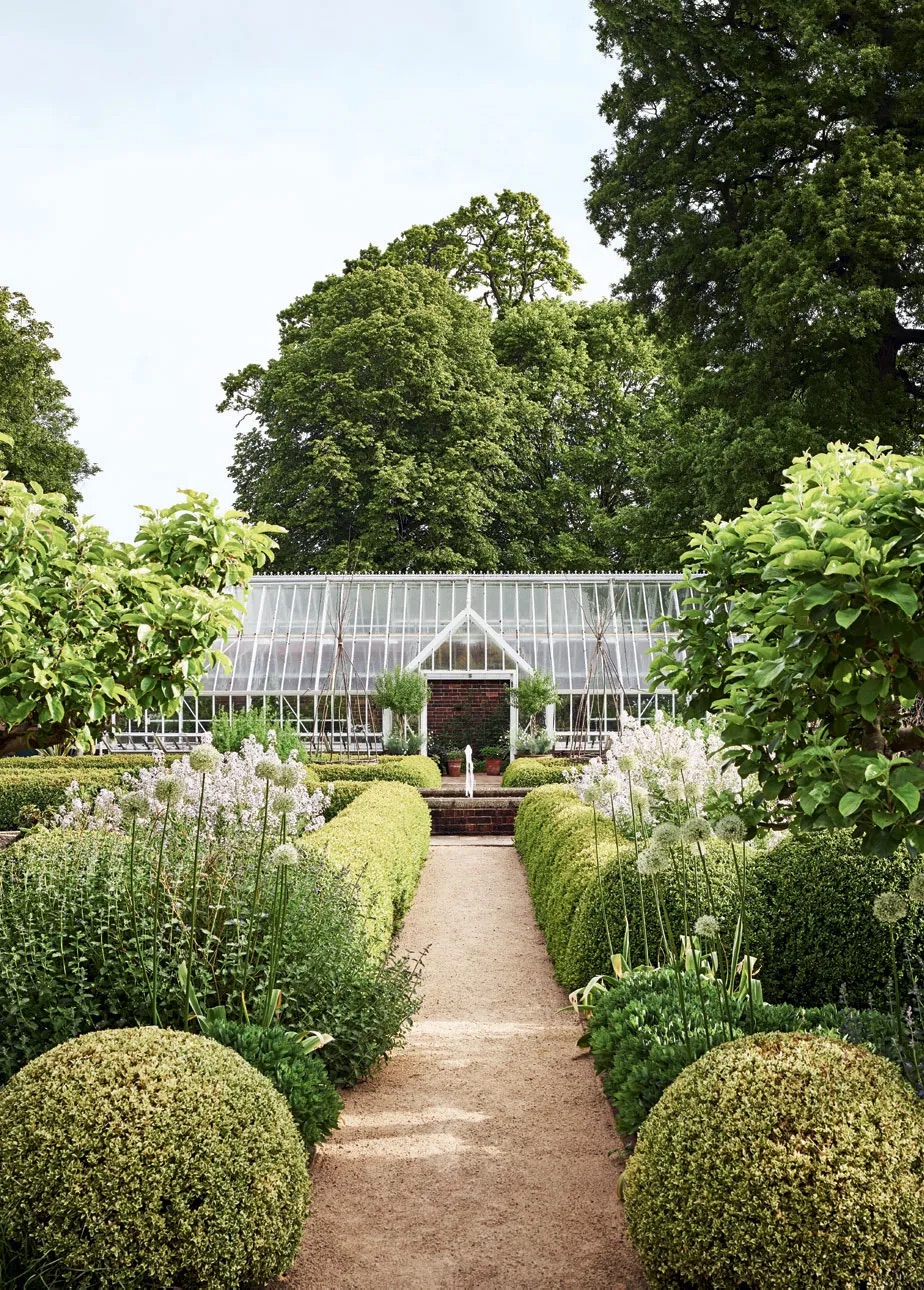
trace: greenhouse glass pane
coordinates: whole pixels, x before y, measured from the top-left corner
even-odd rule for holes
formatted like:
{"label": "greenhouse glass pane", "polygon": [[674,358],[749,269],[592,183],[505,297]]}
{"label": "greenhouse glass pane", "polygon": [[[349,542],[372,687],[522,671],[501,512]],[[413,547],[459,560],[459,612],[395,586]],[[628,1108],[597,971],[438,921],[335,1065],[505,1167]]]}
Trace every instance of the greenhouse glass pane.
{"label": "greenhouse glass pane", "polygon": [[467,670],[484,670],[487,666],[487,658],[486,643],[484,638],[480,633],[477,637],[473,635],[469,648],[469,658]]}
{"label": "greenhouse glass pane", "polygon": [[500,648],[493,641],[486,641],[486,667],[491,670],[509,670],[511,665],[511,660],[508,659]]}
{"label": "greenhouse glass pane", "polygon": [[279,587],[274,608],[276,618],[267,622],[264,626],[264,631],[272,631],[276,634],[286,634],[293,630],[292,623],[293,608],[295,597],[295,585],[282,583]]}
{"label": "greenhouse glass pane", "polygon": [[298,584],[294,589],[291,630],[297,633],[316,631],[316,619],[319,608],[319,602],[316,588],[310,585]]}
{"label": "greenhouse glass pane", "polygon": [[485,582],[484,587],[484,608],[482,615],[487,622],[498,630],[502,631],[501,595],[500,584],[496,582]]}
{"label": "greenhouse glass pane", "polygon": [[362,583],[357,586],[356,593],[357,603],[356,624],[355,628],[357,635],[364,635],[371,630],[374,619],[374,601],[375,589],[374,584]]}
{"label": "greenhouse glass pane", "polygon": [[[501,611],[502,633],[513,638],[523,625],[519,622],[517,605],[518,601],[518,584],[504,582],[497,584],[500,593],[502,613]],[[530,626],[532,626],[532,615],[530,611]]]}
{"label": "greenhouse glass pane", "polygon": [[252,635],[256,633],[260,618],[263,600],[269,589],[261,584],[252,588],[248,597],[243,624],[243,632],[247,635]]}
{"label": "greenhouse glass pane", "polygon": [[452,662],[450,646],[450,642],[445,641],[434,651],[430,665],[435,670],[450,670],[452,666]]}
{"label": "greenhouse glass pane", "polygon": [[374,684],[375,679],[385,671],[385,638],[376,637],[371,640],[368,666],[370,681],[370,690]]}
{"label": "greenhouse glass pane", "polygon": [[565,588],[560,584],[549,587],[549,629],[551,633],[556,634],[564,632],[567,627],[567,623],[565,599]]}
{"label": "greenhouse glass pane", "polygon": [[274,640],[270,644],[266,678],[264,682],[264,688],[267,693],[279,692],[283,686],[286,651],[286,640]]}

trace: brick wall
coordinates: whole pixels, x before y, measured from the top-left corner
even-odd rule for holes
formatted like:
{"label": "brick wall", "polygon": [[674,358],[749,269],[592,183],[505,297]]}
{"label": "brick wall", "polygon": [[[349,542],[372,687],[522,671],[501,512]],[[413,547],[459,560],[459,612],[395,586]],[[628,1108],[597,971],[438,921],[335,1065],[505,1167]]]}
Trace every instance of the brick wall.
{"label": "brick wall", "polygon": [[507,683],[502,680],[476,679],[430,680],[430,697],[427,709],[428,740],[437,743],[458,742],[460,747],[470,741],[476,754],[480,751],[480,733],[485,727],[495,723],[505,731],[509,723],[509,704],[506,698]]}
{"label": "brick wall", "polygon": [[460,799],[452,803],[430,802],[431,830],[434,835],[475,836],[512,836],[516,814],[521,801],[506,799],[475,798],[471,799]]}

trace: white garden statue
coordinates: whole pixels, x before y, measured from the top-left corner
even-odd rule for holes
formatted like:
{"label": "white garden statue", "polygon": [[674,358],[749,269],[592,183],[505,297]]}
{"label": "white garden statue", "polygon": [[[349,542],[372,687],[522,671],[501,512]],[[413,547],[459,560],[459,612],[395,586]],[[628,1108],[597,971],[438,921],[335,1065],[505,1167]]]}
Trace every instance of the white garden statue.
{"label": "white garden statue", "polygon": [[475,789],[475,778],[473,760],[473,755],[471,745],[467,744],[464,750],[465,760],[465,797],[473,797]]}

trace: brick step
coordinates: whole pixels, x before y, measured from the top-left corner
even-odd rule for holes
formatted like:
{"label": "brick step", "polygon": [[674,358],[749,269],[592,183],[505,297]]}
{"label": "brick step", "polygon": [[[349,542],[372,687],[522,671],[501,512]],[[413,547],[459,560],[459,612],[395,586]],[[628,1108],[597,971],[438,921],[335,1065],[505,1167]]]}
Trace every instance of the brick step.
{"label": "brick step", "polygon": [[468,798],[434,794],[427,802],[431,815],[431,831],[435,835],[484,836],[508,836],[512,834],[517,811],[522,801],[522,797],[501,796]]}
{"label": "brick step", "polygon": [[481,798],[516,800],[522,800],[530,790],[525,788],[509,788],[477,785],[473,799],[465,799],[464,782],[457,787],[445,785],[440,788],[426,789],[419,790],[425,800],[445,799],[477,800]]}

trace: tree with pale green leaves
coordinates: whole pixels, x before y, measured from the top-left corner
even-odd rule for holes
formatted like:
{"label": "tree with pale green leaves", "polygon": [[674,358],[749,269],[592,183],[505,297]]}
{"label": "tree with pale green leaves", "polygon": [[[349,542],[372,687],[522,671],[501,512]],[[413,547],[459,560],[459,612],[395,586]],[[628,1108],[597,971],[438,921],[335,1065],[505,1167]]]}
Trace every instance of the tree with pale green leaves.
{"label": "tree with pale green leaves", "polygon": [[897,455],[873,441],[857,449],[840,443],[797,460],[787,471],[784,490],[761,507],[748,507],[736,520],[709,522],[687,553],[679,617],[668,622],[675,635],[656,658],[651,680],[672,688],[695,715],[721,714],[726,755],[743,775],[758,777],[766,816],[776,823],[811,829],[856,826],[872,849],[888,852],[904,842],[921,851],[924,842],[924,458]]}
{"label": "tree with pale green leaves", "polygon": [[160,512],[140,506],[143,518],[134,543],[114,542],[104,528],[72,516],[63,494],[42,493],[0,475],[0,757],[31,748],[90,746],[117,718],[138,717],[146,709],[169,714],[177,710],[184,694],[193,690],[208,669],[225,658],[215,643],[232,635],[240,625],[243,603],[238,589],[245,591],[253,572],[273,556],[273,527],[248,523],[239,511],[220,512],[216,503],[200,493],[183,491],[183,501]]}

